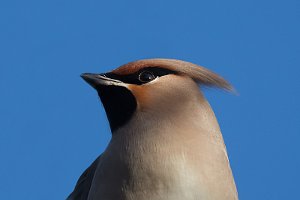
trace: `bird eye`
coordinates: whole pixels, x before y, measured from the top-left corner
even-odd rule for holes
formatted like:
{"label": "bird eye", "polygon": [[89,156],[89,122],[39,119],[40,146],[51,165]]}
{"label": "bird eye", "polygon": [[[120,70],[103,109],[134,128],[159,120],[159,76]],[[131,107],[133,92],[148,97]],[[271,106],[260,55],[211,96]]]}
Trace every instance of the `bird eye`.
{"label": "bird eye", "polygon": [[152,72],[148,71],[142,71],[139,75],[138,79],[142,82],[149,82],[155,79],[156,77]]}

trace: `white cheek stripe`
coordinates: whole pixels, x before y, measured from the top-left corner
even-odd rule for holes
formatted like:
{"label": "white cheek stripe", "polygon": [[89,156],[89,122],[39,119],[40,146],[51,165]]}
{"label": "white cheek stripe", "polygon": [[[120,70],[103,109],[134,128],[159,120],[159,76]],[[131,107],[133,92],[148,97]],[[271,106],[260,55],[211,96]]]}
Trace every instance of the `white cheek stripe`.
{"label": "white cheek stripe", "polygon": [[125,83],[117,80],[106,78],[106,77],[104,78],[100,77],[102,78],[98,80],[98,81],[100,85],[113,86],[119,86],[128,88],[128,84]]}
{"label": "white cheek stripe", "polygon": [[108,81],[103,81],[106,82],[102,85],[108,85],[119,86],[128,88],[128,84],[122,82]]}
{"label": "white cheek stripe", "polygon": [[[100,83],[100,84],[104,85],[108,85],[119,86],[124,87],[129,89],[129,87],[130,85],[134,85],[136,84],[128,84],[120,81],[116,81],[107,79],[99,79],[101,80]],[[155,79],[147,83],[144,84],[147,85],[153,84],[159,80],[159,77],[156,77]]]}

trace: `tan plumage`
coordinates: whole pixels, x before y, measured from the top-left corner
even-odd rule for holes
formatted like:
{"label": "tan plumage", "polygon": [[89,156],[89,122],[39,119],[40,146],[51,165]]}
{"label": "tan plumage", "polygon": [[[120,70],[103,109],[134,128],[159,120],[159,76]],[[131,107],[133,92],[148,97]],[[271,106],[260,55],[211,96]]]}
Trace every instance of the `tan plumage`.
{"label": "tan plumage", "polygon": [[[133,95],[136,101],[136,108],[128,121],[113,131],[112,138],[106,150],[91,167],[90,173],[85,178],[86,182],[81,180],[68,199],[135,200],[238,200],[236,188],[230,167],[224,142],[215,116],[209,104],[199,89],[197,84],[220,87],[228,90],[232,88],[228,82],[214,73],[202,67],[183,61],[167,59],[148,59],[134,62],[124,65],[113,71],[114,76],[119,75],[124,76],[139,73],[149,67],[157,67],[174,71],[173,73],[158,77],[144,84],[136,84],[114,81],[110,84],[107,77],[99,81],[101,85],[112,85],[125,88]],[[92,79],[84,78],[96,88],[95,84]]]}

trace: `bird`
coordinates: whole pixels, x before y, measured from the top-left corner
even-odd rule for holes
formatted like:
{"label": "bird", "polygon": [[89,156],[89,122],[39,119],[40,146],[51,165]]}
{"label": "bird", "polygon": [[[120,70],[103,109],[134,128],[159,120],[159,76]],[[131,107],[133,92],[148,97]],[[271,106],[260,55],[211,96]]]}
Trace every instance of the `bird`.
{"label": "bird", "polygon": [[238,200],[238,194],[223,138],[218,122],[212,109],[201,90],[205,87],[214,87],[230,91],[234,90],[230,83],[215,73],[201,66],[186,61],[162,58],[153,58],[134,61],[123,65],[109,72],[99,74],[85,73],[80,76],[97,91],[106,113],[112,134],[110,142],[104,151],[85,171],[80,177],[72,193],[68,196],[66,200],[216,200]]}

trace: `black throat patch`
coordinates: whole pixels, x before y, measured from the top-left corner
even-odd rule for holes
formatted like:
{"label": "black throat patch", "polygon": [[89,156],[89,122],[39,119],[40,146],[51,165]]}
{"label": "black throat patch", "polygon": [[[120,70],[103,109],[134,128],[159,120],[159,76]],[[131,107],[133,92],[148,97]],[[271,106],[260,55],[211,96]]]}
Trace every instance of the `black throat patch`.
{"label": "black throat patch", "polygon": [[137,104],[136,100],[132,93],[126,88],[125,87],[113,86],[99,86],[97,89],[98,94],[101,100],[106,112],[112,133],[113,132],[128,122],[136,110]]}
{"label": "black throat patch", "polygon": [[[121,86],[105,85],[97,85],[96,89],[104,107],[109,121],[112,132],[119,128],[128,122],[136,110],[137,106],[137,101],[132,93],[126,88]],[[146,67],[132,74],[124,75],[119,75],[112,72],[104,74],[101,74],[101,76],[121,81],[128,84],[142,85],[149,82],[157,77],[164,76],[170,74],[176,74],[176,72],[171,70],[157,67]],[[147,79],[149,75],[151,79],[144,81],[141,80],[141,73],[145,72],[146,71],[148,73],[146,77]]]}

